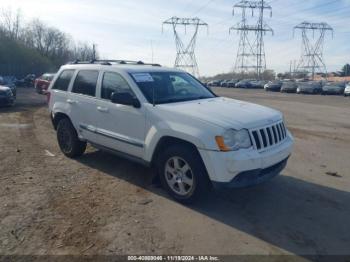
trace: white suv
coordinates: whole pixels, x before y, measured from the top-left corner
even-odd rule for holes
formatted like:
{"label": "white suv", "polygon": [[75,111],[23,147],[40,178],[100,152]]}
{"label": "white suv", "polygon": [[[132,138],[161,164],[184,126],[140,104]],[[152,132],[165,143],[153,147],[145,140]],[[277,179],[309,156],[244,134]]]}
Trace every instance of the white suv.
{"label": "white suv", "polygon": [[191,201],[206,193],[212,185],[219,187],[239,188],[259,184],[279,174],[284,168],[292,151],[293,139],[286,127],[281,113],[269,108],[228,98],[218,97],[191,75],[185,72],[156,65],[149,65],[139,62],[110,60],[106,61],[94,61],[90,63],[76,62],[62,67],[49,87],[49,107],[54,127],[57,131],[57,139],[62,152],[69,157],[78,157],[84,153],[87,142],[99,149],[108,151],[146,165],[156,167],[162,184],[175,199],[184,202]]}

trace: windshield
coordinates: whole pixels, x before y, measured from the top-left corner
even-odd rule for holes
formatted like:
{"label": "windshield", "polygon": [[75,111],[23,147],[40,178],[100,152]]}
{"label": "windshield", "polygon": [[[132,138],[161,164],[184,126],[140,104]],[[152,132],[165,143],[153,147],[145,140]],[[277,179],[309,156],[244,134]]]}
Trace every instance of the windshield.
{"label": "windshield", "polygon": [[148,101],[148,102],[153,103],[153,95],[154,97],[154,103],[157,104],[171,103],[178,102],[194,100],[211,98],[216,97],[211,91],[204,86],[197,80],[189,74],[180,72],[151,72],[147,73],[132,73],[130,74]]}

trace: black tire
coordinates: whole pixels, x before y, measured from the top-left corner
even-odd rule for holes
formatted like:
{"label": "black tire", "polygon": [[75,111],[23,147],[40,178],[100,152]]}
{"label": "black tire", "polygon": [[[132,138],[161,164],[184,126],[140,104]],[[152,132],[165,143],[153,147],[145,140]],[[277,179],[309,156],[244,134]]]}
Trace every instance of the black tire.
{"label": "black tire", "polygon": [[[179,202],[186,204],[192,203],[201,199],[208,195],[208,193],[211,189],[211,184],[205,167],[199,154],[196,149],[190,146],[184,145],[175,145],[170,147],[169,147],[158,157],[157,166],[158,172],[162,185],[168,192],[173,198]],[[166,166],[174,157],[178,157],[185,161],[189,165],[193,183],[192,187],[186,195],[183,195],[176,192],[169,184],[166,177],[167,175],[169,178],[169,173],[166,172]]]}
{"label": "black tire", "polygon": [[65,155],[70,158],[75,158],[80,156],[84,153],[86,149],[87,143],[79,140],[77,133],[74,127],[71,122],[68,118],[63,118],[63,119],[59,121],[57,128],[57,139],[59,146],[61,150],[64,154]]}

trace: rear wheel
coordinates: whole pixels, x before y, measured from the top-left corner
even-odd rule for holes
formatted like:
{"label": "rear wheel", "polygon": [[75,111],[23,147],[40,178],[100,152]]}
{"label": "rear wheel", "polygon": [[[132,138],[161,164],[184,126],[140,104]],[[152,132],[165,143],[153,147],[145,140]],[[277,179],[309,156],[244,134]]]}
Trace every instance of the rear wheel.
{"label": "rear wheel", "polygon": [[210,181],[203,163],[202,162],[201,158],[196,150],[190,146],[184,145],[176,145],[168,148],[158,159],[158,172],[163,186],[173,198],[182,203],[189,203],[197,200],[205,196],[210,189]]}
{"label": "rear wheel", "polygon": [[85,151],[86,149],[87,143],[79,140],[77,133],[74,127],[71,122],[68,118],[63,118],[65,119],[60,120],[57,127],[57,138],[59,146],[61,150],[67,157],[72,158],[78,157],[82,155]]}

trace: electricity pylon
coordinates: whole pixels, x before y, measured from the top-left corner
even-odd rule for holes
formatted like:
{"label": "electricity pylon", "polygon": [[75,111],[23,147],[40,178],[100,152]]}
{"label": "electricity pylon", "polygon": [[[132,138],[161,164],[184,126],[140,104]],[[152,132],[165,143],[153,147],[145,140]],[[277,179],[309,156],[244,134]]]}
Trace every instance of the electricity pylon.
{"label": "electricity pylon", "polygon": [[[194,75],[198,77],[199,75],[199,71],[197,62],[195,54],[195,50],[198,33],[200,27],[203,26],[208,27],[208,24],[204,22],[200,19],[196,17],[197,18],[183,18],[173,17],[163,22],[163,26],[166,25],[172,25],[174,35],[175,39],[177,53],[175,63],[175,67],[183,69]],[[179,34],[178,30],[178,26],[183,26],[185,29],[185,34],[187,30],[187,27],[191,26],[194,30],[191,38],[188,44],[185,45]]]}
{"label": "electricity pylon", "polygon": [[[235,71],[239,71],[243,74],[248,72],[254,70],[260,79],[262,74],[266,69],[266,59],[264,45],[264,36],[267,32],[271,32],[273,35],[273,30],[264,21],[264,12],[266,9],[270,11],[270,18],[272,15],[272,7],[263,0],[259,1],[249,1],[243,0],[233,6],[233,17],[235,14],[235,9],[242,9],[242,20],[236,25],[231,27],[229,31],[237,31],[240,35],[239,45],[235,65]],[[253,17],[257,10],[259,14],[257,24],[251,26],[248,22],[247,15],[247,11],[251,11]]]}
{"label": "electricity pylon", "polygon": [[[298,72],[304,72],[311,73],[313,81],[315,77],[315,73],[325,73],[327,76],[327,69],[323,57],[323,53],[325,36],[328,31],[332,32],[333,37],[333,28],[326,23],[316,23],[304,22],[294,27],[294,33],[296,29],[297,30],[301,30],[302,34],[302,52],[301,57],[296,70]],[[315,36],[315,31],[319,34],[315,41],[311,42],[309,33],[312,32],[313,39]]]}

